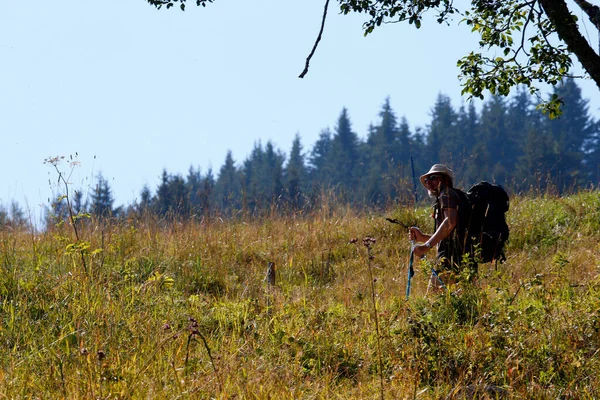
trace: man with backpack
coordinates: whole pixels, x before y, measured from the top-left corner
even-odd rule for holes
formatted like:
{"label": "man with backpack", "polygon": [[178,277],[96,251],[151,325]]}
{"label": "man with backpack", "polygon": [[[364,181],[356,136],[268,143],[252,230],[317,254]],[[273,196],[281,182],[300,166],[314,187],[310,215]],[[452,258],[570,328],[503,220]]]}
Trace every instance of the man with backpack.
{"label": "man with backpack", "polygon": [[[415,255],[421,257],[431,249],[437,247],[436,267],[430,283],[437,288],[441,287],[446,280],[450,282],[452,275],[460,273],[463,256],[468,250],[466,245],[467,241],[468,209],[468,200],[463,192],[454,188],[454,174],[452,170],[443,164],[434,164],[428,172],[420,177],[421,182],[435,202],[433,209],[433,216],[435,223],[435,229],[432,235],[425,234],[417,227],[409,227],[409,239],[418,243],[413,250]],[[477,265],[470,256],[468,262],[473,277],[477,271]]]}

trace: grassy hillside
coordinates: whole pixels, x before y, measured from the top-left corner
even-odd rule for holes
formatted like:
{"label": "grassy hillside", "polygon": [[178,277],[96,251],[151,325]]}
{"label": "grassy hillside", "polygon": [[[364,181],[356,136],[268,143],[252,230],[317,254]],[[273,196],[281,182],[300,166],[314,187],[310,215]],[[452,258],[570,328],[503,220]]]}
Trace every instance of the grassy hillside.
{"label": "grassy hillside", "polygon": [[[151,219],[105,226],[91,222],[81,227],[81,240],[76,242],[72,227],[65,223],[43,234],[3,229],[0,233],[0,300],[2,308],[0,327],[0,397],[13,399],[246,398],[253,399],[408,398],[431,399],[471,396],[478,398],[600,398],[600,192],[586,192],[563,198],[514,198],[508,216],[512,236],[507,249],[508,261],[502,265],[482,264],[476,285],[462,284],[445,294],[425,296],[428,273],[427,261],[418,264],[409,301],[404,300],[409,249],[406,232],[384,220],[387,215],[431,229],[430,209],[396,209],[384,215],[359,215],[346,208],[328,207],[311,216],[232,222],[220,220],[168,224]],[[275,263],[276,285],[269,286],[265,278],[268,262]]]}

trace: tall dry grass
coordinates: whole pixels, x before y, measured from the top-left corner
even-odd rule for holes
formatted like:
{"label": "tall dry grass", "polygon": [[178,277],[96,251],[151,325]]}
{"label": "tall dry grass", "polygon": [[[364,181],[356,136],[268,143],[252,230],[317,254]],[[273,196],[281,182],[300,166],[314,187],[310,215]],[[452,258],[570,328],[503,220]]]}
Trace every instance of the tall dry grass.
{"label": "tall dry grass", "polygon": [[[507,263],[498,266],[483,264],[475,285],[464,283],[447,294],[425,296],[429,270],[426,261],[417,265],[410,301],[405,301],[406,270],[410,252],[406,233],[383,218],[390,215],[413,225],[432,227],[427,207],[396,208],[384,214],[360,213],[331,202],[309,215],[271,216],[166,222],[147,215],[136,220],[102,223],[92,220],[81,224],[78,241],[68,223],[60,223],[42,234],[4,229],[0,233],[0,298],[2,309],[0,328],[0,395],[6,398],[158,398],[359,399],[379,397],[432,399],[470,396],[476,398],[597,398],[599,394],[600,305],[599,270],[600,193],[584,192],[566,197],[521,197],[513,199],[508,217],[511,230]],[[276,268],[276,287],[269,287],[264,277],[270,261]],[[361,243],[364,237],[374,238],[370,251]],[[85,254],[86,268],[81,264],[81,251]]]}

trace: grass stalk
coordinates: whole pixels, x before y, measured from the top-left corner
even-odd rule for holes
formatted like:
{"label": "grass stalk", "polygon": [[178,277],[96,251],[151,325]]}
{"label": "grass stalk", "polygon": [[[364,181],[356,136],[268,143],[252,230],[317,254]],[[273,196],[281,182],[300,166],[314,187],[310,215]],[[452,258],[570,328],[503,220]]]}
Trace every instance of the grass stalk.
{"label": "grass stalk", "polygon": [[373,255],[371,254],[372,246],[376,241],[374,238],[368,237],[363,239],[363,244],[367,250],[367,262],[370,285],[370,292],[375,326],[376,336],[376,343],[378,359],[378,364],[380,387],[380,396],[381,400],[384,400],[385,389],[384,388],[383,363],[381,345],[381,337],[379,319],[379,313],[377,305],[377,297],[375,287],[376,280],[373,274],[373,264],[372,266]]}

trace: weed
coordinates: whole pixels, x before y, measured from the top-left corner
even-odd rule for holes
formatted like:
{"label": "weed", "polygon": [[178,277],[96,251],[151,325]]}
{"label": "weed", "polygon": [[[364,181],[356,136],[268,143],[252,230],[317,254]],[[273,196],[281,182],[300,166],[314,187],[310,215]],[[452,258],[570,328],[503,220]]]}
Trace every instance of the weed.
{"label": "weed", "polygon": [[[32,257],[32,233],[24,230],[0,230],[0,394],[7,398],[368,398],[378,397],[431,399],[470,396],[477,398],[600,398],[600,354],[599,193],[583,192],[564,197],[514,198],[508,215],[511,234],[506,263],[496,266],[481,263],[476,281],[471,278],[469,269],[457,277],[459,284],[442,294],[425,296],[431,266],[427,260],[416,261],[410,301],[405,300],[406,268],[410,249],[405,234],[378,216],[363,214],[332,204],[325,210],[288,219],[273,216],[228,222],[191,220],[165,223],[150,216],[130,221],[107,220],[101,228],[78,221],[79,241],[68,219],[33,235],[36,257]],[[427,224],[428,209],[392,210],[385,214]],[[265,290],[265,269],[269,261],[277,265],[277,281],[271,291]],[[352,237],[371,238],[349,246]],[[85,274],[80,255],[84,255],[89,273]]]}

